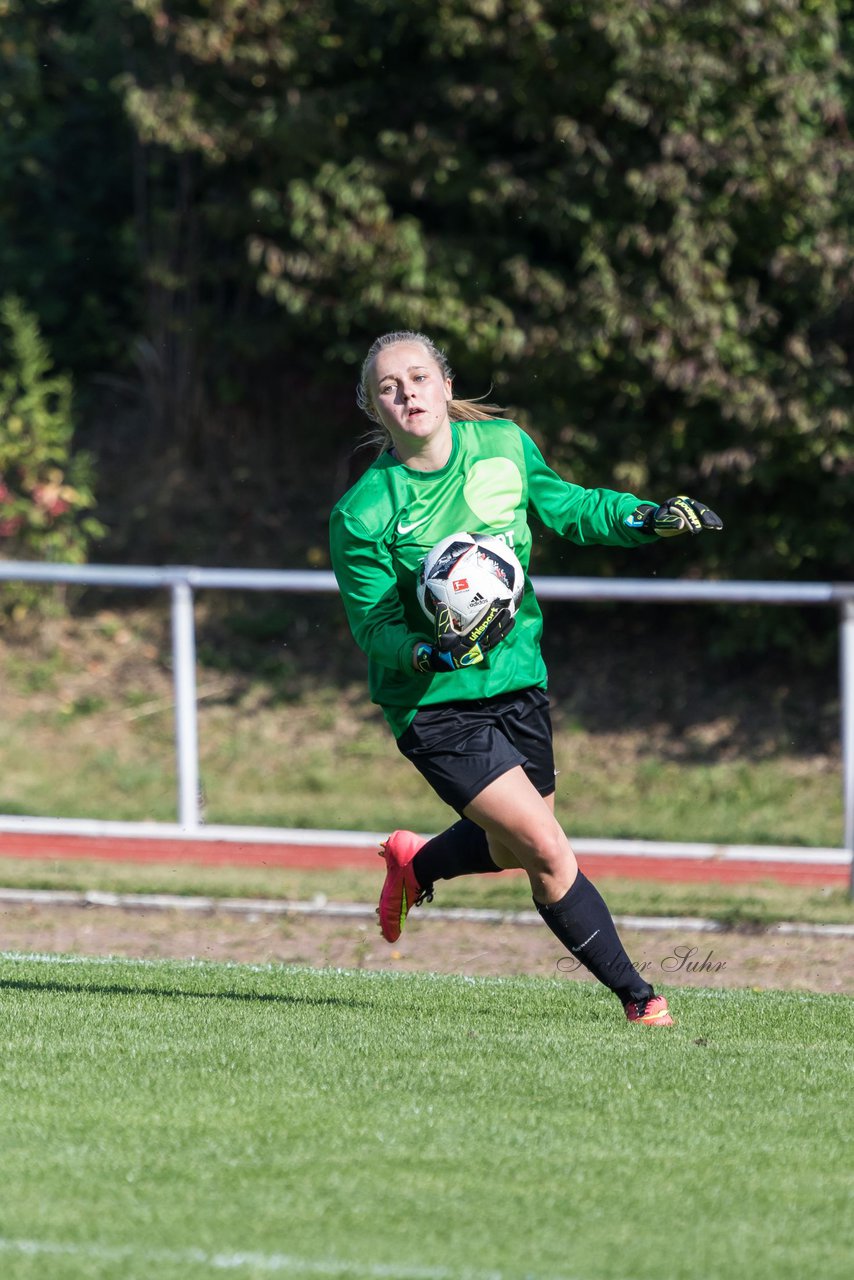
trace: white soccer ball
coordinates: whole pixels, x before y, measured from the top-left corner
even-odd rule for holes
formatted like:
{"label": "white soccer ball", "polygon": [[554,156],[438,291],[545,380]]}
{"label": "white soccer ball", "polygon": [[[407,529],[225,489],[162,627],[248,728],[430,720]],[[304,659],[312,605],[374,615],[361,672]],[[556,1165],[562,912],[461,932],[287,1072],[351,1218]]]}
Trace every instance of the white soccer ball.
{"label": "white soccer ball", "polygon": [[524,587],[524,572],[518,558],[502,539],[492,535],[459,532],[442,539],[426,556],[420,570],[417,591],[420,604],[431,621],[440,606],[448,606],[454,631],[466,635],[485,614],[494,601],[499,601],[515,614],[521,601]]}

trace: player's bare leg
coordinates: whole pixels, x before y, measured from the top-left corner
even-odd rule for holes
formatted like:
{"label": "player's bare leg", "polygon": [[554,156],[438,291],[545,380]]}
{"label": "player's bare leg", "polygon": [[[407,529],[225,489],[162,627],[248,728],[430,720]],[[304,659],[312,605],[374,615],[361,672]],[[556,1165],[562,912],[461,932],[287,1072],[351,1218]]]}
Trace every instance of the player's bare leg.
{"label": "player's bare leg", "polygon": [[542,904],[557,902],[566,894],[576,878],[578,867],[571,845],[554,816],[554,795],[544,798],[535,788],[522,767],[518,765],[487,785],[465,809],[464,814],[487,832],[491,856],[498,866],[521,866],[527,872],[535,901]]}
{"label": "player's bare leg", "polygon": [[[522,864],[516,854],[496,836],[487,836],[490,854],[494,862],[501,870],[522,869]],[[555,805],[555,794],[553,791],[550,795],[543,797],[544,801],[554,815]]]}

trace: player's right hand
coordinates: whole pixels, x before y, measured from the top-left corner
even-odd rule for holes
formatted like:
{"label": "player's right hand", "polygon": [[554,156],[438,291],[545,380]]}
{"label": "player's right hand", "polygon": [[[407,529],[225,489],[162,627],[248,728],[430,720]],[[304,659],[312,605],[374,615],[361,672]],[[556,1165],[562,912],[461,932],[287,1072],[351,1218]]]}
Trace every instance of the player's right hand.
{"label": "player's right hand", "polygon": [[482,619],[466,634],[462,635],[453,629],[449,609],[441,607],[436,613],[435,644],[424,642],[416,645],[413,654],[413,664],[417,670],[427,673],[438,673],[463,669],[483,662],[487,653],[509,634],[516,622],[508,608],[499,601],[494,601]]}

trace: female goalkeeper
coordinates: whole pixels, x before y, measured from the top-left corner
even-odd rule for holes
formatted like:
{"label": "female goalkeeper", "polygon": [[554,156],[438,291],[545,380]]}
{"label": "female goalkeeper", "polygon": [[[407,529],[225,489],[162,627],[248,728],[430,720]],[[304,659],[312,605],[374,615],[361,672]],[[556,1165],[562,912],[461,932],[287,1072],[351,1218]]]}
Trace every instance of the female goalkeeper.
{"label": "female goalkeeper", "polygon": [[563,945],[619,998],[630,1022],[671,1026],[667,1003],[632,967],[602,896],[579,869],[570,843],[554,816],[555,773],[545,665],[541,653],[542,616],[529,580],[515,619],[496,603],[476,641],[452,632],[441,612],[431,638],[416,596],[417,573],[425,554],[444,536],[462,530],[499,535],[514,549],[526,572],[532,547],[527,513],[572,542],[632,546],[679,534],[721,529],[721,520],[704,505],[682,495],[659,504],[609,490],[582,488],[559,478],[524,431],[490,407],[452,399],[452,374],[444,354],[423,334],[396,331],[376,339],[364,361],[357,403],[382,429],[381,454],[332,511],[330,540],[333,565],[354,639],[368,656],[370,697],[381,707],[400,748],[461,820],[427,842],[408,831],[394,831],[382,848],[387,870],[378,910],[381,931],[388,942],[397,941],[409,910],[431,895],[435,880],[518,867],[526,870],[537,910]]}

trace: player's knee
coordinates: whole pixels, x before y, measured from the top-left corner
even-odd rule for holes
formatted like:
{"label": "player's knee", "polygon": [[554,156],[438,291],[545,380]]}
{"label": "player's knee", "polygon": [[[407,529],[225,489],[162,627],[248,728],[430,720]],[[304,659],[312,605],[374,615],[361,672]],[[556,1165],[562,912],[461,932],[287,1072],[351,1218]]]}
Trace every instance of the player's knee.
{"label": "player's knee", "polygon": [[530,846],[530,857],[537,871],[548,876],[561,876],[569,869],[575,870],[574,854],[565,834],[556,822],[532,834]]}

